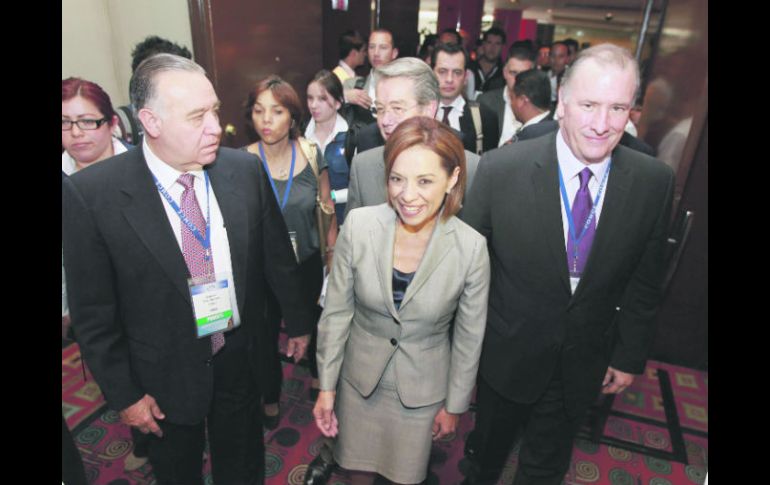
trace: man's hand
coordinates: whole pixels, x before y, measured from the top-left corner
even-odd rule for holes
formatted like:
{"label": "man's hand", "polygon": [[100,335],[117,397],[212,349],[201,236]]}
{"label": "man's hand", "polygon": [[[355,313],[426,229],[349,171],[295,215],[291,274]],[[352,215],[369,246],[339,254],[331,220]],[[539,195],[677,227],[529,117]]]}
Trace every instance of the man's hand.
{"label": "man's hand", "polygon": [[622,392],[633,383],[634,375],[617,370],[609,366],[603,382],[602,393],[604,394],[608,394],[612,393],[617,394]]}
{"label": "man's hand", "polygon": [[152,433],[159,437],[163,436],[162,431],[155,420],[165,418],[165,416],[158,406],[153,397],[146,393],[140,400],[119,413],[122,423],[135,427],[145,434]]}
{"label": "man's hand", "polygon": [[315,405],[313,409],[313,414],[317,426],[324,436],[329,437],[335,437],[338,433],[338,421],[334,409],[334,404],[336,395],[336,391],[320,391]]}
{"label": "man's hand", "polygon": [[344,91],[344,98],[348,104],[355,104],[367,110],[371,110],[372,100],[365,91],[361,89],[348,89]]}
{"label": "man's hand", "polygon": [[286,355],[289,357],[294,357],[294,362],[298,363],[302,358],[304,356],[308,346],[310,335],[306,334],[301,336],[289,338],[287,345],[287,351]]}
{"label": "man's hand", "polygon": [[449,413],[442,407],[435,417],[432,429],[433,442],[454,434],[456,430],[459,419],[459,415]]}

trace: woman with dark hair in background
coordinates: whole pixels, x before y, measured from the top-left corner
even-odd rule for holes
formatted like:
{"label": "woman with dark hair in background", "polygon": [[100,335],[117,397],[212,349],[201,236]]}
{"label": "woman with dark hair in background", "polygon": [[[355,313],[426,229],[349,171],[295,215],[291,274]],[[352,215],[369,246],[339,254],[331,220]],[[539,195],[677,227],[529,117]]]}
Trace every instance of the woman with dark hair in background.
{"label": "woman with dark hair in background", "polygon": [[[335,211],[338,226],[343,223],[347,198],[347,191],[350,174],[350,167],[345,157],[345,142],[349,126],[346,120],[339,112],[344,103],[343,87],[337,76],[327,70],[321,70],[314,77],[307,87],[307,102],[311,118],[305,130],[305,138],[319,146],[323,154],[328,170],[328,175],[331,188],[331,197],[335,204]],[[332,239],[337,239],[335,233]]]}
{"label": "woman with dark hair in background", "polygon": [[[264,165],[286,224],[302,276],[304,301],[314,312],[316,322],[321,312],[318,302],[323,281],[323,256],[320,249],[328,243],[327,234],[320,235],[316,213],[316,204],[319,199],[327,213],[334,211],[330,195],[329,176],[323,155],[318,148],[300,137],[299,121],[301,117],[302,107],[299,97],[291,85],[276,75],[271,75],[257,83],[253,91],[249,93],[246,105],[246,116],[258,140],[243,148],[251,153],[256,154]],[[266,366],[268,370],[263,391],[264,399],[264,426],[272,430],[280,423],[279,406],[282,377],[282,369],[278,349],[278,338],[282,314],[280,306],[272,292],[268,291],[266,310],[266,323],[269,330]],[[312,377],[311,396],[315,395],[312,389],[318,389],[317,370],[315,356],[316,329],[314,329],[307,353]],[[332,225],[331,232],[336,230]]]}

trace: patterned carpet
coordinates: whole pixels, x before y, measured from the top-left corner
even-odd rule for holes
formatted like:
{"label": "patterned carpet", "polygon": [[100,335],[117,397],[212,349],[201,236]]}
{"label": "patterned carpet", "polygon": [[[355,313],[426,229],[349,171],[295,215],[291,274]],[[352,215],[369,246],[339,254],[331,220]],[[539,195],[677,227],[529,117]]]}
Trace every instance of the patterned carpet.
{"label": "patterned carpet", "polygon": [[[613,399],[600,400],[576,444],[571,465],[564,481],[565,485],[585,484],[608,485],[699,485],[703,483],[708,465],[708,373],[650,361],[646,372],[623,394]],[[107,409],[98,387],[88,372],[86,381],[77,343],[62,348],[62,410],[82,455],[89,483],[96,485],[142,485],[155,483],[149,463],[130,473],[123,470],[124,461],[132,447],[129,429],[120,423],[117,413]],[[301,484],[307,465],[318,452],[321,442],[320,432],[316,429],[311,416],[312,403],[308,397],[310,378],[306,367],[284,362],[284,380],[281,404],[281,422],[277,430],[265,433],[267,485]],[[461,417],[459,432],[455,438],[434,444],[428,484],[454,485],[462,480],[468,465],[463,455],[464,439],[473,427],[473,412]],[[500,484],[510,484],[518,463],[515,448]],[[328,485],[346,485],[350,482],[344,471],[333,475]],[[213,484],[207,459],[204,463],[205,484]]]}

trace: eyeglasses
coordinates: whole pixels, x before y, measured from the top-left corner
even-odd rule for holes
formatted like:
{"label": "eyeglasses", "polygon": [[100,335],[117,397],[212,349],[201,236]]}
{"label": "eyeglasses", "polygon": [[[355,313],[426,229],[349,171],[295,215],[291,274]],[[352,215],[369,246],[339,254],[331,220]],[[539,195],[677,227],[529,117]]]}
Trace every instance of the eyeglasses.
{"label": "eyeglasses", "polygon": [[94,130],[98,129],[101,125],[109,121],[109,118],[104,118],[102,119],[92,119],[68,120],[62,119],[62,131],[67,131],[72,130],[73,124],[77,125],[80,130]]}
{"label": "eyeglasses", "polygon": [[397,106],[399,105],[387,107],[380,105],[376,106],[372,109],[373,113],[377,116],[384,116],[388,112],[399,118],[406,114],[410,110],[418,106],[419,102],[409,107]]}

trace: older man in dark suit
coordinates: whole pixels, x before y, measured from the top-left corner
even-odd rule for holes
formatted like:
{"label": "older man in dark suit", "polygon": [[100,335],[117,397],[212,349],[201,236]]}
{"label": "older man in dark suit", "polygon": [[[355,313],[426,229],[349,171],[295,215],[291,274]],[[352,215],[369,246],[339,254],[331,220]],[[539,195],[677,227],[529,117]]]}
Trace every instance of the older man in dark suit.
{"label": "older man in dark suit", "polygon": [[202,484],[204,437],[207,428],[214,483],[261,484],[264,479],[264,448],[259,410],[261,361],[268,331],[262,322],[266,281],[282,302],[289,335],[289,353],[300,359],[306,347],[311,317],[300,312],[297,266],[283,219],[258,159],[247,153],[220,148],[219,100],[203,69],[189,59],[162,53],[145,60],[131,77],[131,99],[146,133],[142,146],[76,174],[64,182],[63,247],[72,320],[83,355],[112,409],[119,410],[122,422],[151,435],[149,458],[159,484]]}
{"label": "older man in dark suit", "polygon": [[587,411],[600,393],[620,393],[642,372],[654,334],[653,322],[660,299],[664,268],[664,252],[674,187],[673,171],[658,160],[618,145],[638,88],[638,66],[628,51],[606,43],[584,51],[563,78],[557,111],[560,131],[533,140],[514,143],[483,156],[464,208],[464,219],[488,238],[492,273],[487,326],[480,367],[476,429],[478,467],[467,479],[473,484],[491,484],[497,481],[516,436],[523,436],[515,484],[559,485],[569,465],[573,440]]}

